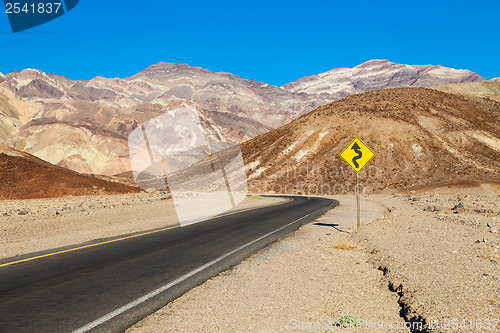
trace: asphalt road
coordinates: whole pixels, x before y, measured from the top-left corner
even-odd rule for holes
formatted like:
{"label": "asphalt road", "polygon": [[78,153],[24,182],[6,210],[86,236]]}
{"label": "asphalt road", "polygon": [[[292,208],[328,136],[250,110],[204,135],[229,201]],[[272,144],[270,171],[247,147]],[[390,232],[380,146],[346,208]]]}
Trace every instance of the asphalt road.
{"label": "asphalt road", "polygon": [[[323,214],[327,210],[339,204],[334,200],[318,198],[292,197],[293,201],[278,205],[256,209],[219,217],[200,223],[70,251],[0,267],[0,332],[122,332],[135,323],[201,283],[236,264]],[[14,260],[34,258],[39,253]],[[0,261],[0,265],[14,261],[13,259]]]}

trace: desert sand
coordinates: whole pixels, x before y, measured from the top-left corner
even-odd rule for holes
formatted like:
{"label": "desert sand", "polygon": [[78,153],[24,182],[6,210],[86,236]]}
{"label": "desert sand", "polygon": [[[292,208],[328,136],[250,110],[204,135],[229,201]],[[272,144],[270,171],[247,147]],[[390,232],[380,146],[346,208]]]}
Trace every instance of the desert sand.
{"label": "desert sand", "polygon": [[[500,239],[498,231],[500,224],[500,192],[496,184],[471,188],[437,188],[409,192],[395,191],[391,193],[363,195],[362,200],[362,229],[356,230],[355,196],[349,195],[331,196],[340,201],[340,206],[331,210],[315,221],[303,226],[292,235],[259,252],[238,265],[205,282],[130,328],[128,332],[234,332],[330,331],[337,328],[333,325],[341,316],[352,315],[364,321],[354,331],[367,332],[385,331],[405,332],[413,325],[420,325],[430,331],[448,331],[456,324],[461,324],[455,332],[495,331],[499,327],[500,307]],[[0,252],[4,262],[15,256],[88,242],[98,239],[139,232],[176,224],[175,211],[169,195],[163,192],[121,195],[4,201],[0,203],[2,233]],[[236,210],[275,203],[283,199],[269,198],[263,199],[247,198]]]}
{"label": "desert sand", "polygon": [[[338,329],[332,324],[344,315],[351,314],[365,321],[353,331],[370,332],[410,331],[407,327],[422,327],[434,332],[449,331],[457,324],[456,332],[498,331],[500,323],[494,321],[500,318],[500,296],[498,288],[500,279],[500,239],[494,225],[500,225],[498,188],[487,187],[436,189],[425,192],[383,194],[364,196],[362,203],[362,229],[356,232],[355,198],[351,195],[336,196],[340,206],[328,212],[316,221],[302,227],[294,234],[202,284],[130,328],[127,332],[238,332],[329,331]],[[451,210],[461,202],[465,209]]]}
{"label": "desert sand", "polygon": [[[0,228],[2,232],[0,239],[0,259],[4,259],[27,254],[80,244],[97,240],[142,232],[170,226],[178,225],[175,208],[170,195],[165,192],[140,193],[117,195],[106,195],[44,199],[0,201]],[[265,198],[259,199],[248,197],[232,210],[244,209],[281,202],[286,200],[278,198]]]}

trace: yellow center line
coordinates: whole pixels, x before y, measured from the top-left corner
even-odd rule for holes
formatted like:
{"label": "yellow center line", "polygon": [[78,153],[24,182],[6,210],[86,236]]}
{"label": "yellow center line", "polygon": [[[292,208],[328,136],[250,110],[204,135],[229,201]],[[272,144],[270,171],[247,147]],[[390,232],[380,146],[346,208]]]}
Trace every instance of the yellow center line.
{"label": "yellow center line", "polygon": [[[20,263],[31,261],[56,255],[94,247],[102,245],[116,242],[156,233],[177,228],[181,227],[181,225],[173,226],[151,231],[145,232],[138,234],[120,238],[88,245],[78,247],[60,251],[37,256],[15,261],[6,263],[4,264],[0,264],[0,268],[9,266]],[[198,223],[215,219],[221,217],[228,216],[244,212],[268,207],[272,207],[284,204],[295,200],[291,197],[289,200],[275,204],[240,210],[209,218],[197,221],[182,225],[182,226],[186,226]]]}

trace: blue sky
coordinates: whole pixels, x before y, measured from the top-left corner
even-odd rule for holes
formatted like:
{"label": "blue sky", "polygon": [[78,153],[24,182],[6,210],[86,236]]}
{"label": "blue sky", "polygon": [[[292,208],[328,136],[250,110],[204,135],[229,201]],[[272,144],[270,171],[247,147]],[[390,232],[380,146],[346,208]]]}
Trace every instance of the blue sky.
{"label": "blue sky", "polygon": [[281,85],[305,76],[319,73],[338,67],[352,67],[370,59],[382,58],[401,63],[414,64],[436,64],[474,71],[487,78],[500,77],[500,0],[454,1],[315,1],[174,1],[80,0],[79,4],[64,16],[36,28],[13,34],[4,9],[0,14],[0,36],[2,48],[0,55],[0,72],[5,73],[30,67],[67,76],[73,79],[89,79],[98,75],[108,77],[124,77],[132,75],[157,61],[182,62],[216,71],[223,71],[277,85]]}

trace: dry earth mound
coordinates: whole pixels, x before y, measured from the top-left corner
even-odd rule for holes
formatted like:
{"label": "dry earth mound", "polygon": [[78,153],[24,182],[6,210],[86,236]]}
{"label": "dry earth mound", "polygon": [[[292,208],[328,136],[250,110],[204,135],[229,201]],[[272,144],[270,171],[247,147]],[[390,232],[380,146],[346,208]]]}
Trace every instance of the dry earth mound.
{"label": "dry earth mound", "polygon": [[338,156],[341,151],[355,136],[359,136],[377,155],[361,173],[362,185],[370,192],[393,188],[417,188],[422,186],[467,183],[500,183],[500,102],[486,98],[471,98],[424,88],[399,88],[361,93],[321,107],[274,131],[262,135],[241,145],[252,190],[287,193],[335,194],[352,191],[355,180],[354,174]]}
{"label": "dry earth mound", "polygon": [[108,181],[87,175],[85,175],[53,165],[29,154],[17,151],[13,149],[0,147],[0,168],[2,171],[0,174],[0,200],[46,198],[66,196],[75,196],[99,194],[117,194],[133,192],[140,192],[140,189],[133,187]]}

